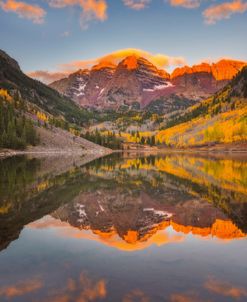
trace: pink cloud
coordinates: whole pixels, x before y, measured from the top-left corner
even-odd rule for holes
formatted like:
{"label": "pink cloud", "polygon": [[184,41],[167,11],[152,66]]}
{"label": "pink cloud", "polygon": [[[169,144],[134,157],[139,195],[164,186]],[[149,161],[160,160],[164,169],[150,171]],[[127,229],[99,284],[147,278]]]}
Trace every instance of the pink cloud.
{"label": "pink cloud", "polygon": [[233,0],[235,1],[220,3],[222,4],[213,5],[205,10],[204,9],[203,15],[206,23],[209,24],[215,24],[217,21],[230,18],[232,14],[240,13],[244,13],[247,9],[247,2],[243,2],[240,0]]}
{"label": "pink cloud", "polygon": [[136,10],[140,10],[146,8],[151,1],[152,0],[123,0],[124,5],[132,9]]}
{"label": "pink cloud", "polygon": [[171,6],[182,7],[190,9],[199,7],[200,5],[200,0],[169,0],[169,2]]}
{"label": "pink cloud", "polygon": [[39,71],[35,71],[27,73],[28,76],[43,82],[47,84],[48,84],[55,81],[63,78],[69,75],[69,73],[67,72],[53,72],[38,70]]}
{"label": "pink cloud", "polygon": [[173,6],[179,6],[187,8],[196,8],[200,6],[200,0],[169,0],[170,5]]}
{"label": "pink cloud", "polygon": [[245,288],[230,284],[229,282],[219,280],[213,277],[211,277],[205,282],[204,286],[206,289],[212,292],[223,296],[230,297],[234,299],[238,299],[242,297],[247,297],[247,291]]}
{"label": "pink cloud", "polygon": [[71,6],[77,6],[81,7],[82,11],[80,19],[80,24],[83,30],[88,28],[89,21],[90,22],[94,20],[105,21],[107,18],[107,4],[106,0],[48,0],[49,5],[54,8],[63,8]]}
{"label": "pink cloud", "polygon": [[32,292],[39,290],[43,285],[43,283],[38,279],[34,279],[32,280],[20,281],[19,283],[11,285],[0,287],[0,297],[5,297],[9,299],[12,298],[25,295]]}
{"label": "pink cloud", "polygon": [[19,1],[12,0],[8,0],[5,2],[0,2],[0,7],[6,12],[11,12],[15,13],[21,18],[29,19],[30,20],[34,23],[40,24],[44,22],[44,18],[46,14],[45,10],[39,6],[38,5],[34,5]]}

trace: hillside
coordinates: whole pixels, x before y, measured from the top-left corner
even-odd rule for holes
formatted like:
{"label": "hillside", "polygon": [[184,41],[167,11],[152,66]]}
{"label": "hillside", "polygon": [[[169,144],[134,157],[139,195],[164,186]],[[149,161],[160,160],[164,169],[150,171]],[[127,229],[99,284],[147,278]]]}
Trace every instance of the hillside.
{"label": "hillside", "polygon": [[156,141],[169,146],[182,147],[188,147],[211,146],[215,144],[230,143],[228,144],[247,141],[247,67],[244,67],[231,82],[227,85],[219,92],[197,105],[190,108],[182,114],[168,121],[167,125],[167,129],[160,131],[156,134]]}
{"label": "hillside", "polygon": [[11,94],[20,93],[22,98],[38,106],[42,109],[51,114],[55,116],[60,116],[64,117],[67,121],[80,124],[88,119],[88,113],[80,108],[72,101],[67,97],[61,95],[55,90],[51,88],[36,80],[30,78],[23,73],[20,68],[18,63],[14,59],[7,55],[4,51],[0,50],[0,88],[7,89]]}
{"label": "hillside", "polygon": [[16,150],[21,153],[25,151],[40,152],[66,153],[70,152],[77,153],[90,153],[105,154],[110,152],[110,150],[88,141],[80,137],[81,125],[87,124],[94,115],[79,107],[72,101],[66,97],[61,96],[59,93],[43,84],[26,76],[21,70],[17,62],[2,51],[0,51],[0,148],[1,150],[0,155],[9,155],[16,154]]}
{"label": "hillside", "polygon": [[22,100],[16,99],[8,94],[7,90],[0,89],[0,156],[6,156],[25,153],[40,153],[79,154],[94,154],[103,155],[111,152],[111,150],[93,143],[79,136],[80,132],[71,127],[69,123],[64,124],[66,126],[63,130],[63,124],[58,124],[60,120],[54,120],[53,116],[49,115],[44,111],[40,111],[39,107],[31,107]]}

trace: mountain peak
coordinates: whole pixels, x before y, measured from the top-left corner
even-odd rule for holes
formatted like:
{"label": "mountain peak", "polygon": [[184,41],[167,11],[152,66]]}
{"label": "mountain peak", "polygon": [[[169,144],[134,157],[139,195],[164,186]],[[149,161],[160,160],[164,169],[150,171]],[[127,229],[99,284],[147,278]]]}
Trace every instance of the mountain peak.
{"label": "mountain peak", "polygon": [[127,56],[120,64],[129,70],[132,70],[137,69],[138,65],[138,60],[139,58],[135,55],[129,55],[131,56]]}
{"label": "mountain peak", "polygon": [[[156,100],[160,100],[164,106],[164,112],[171,110],[169,97],[175,95],[180,98],[195,102],[201,100],[218,91],[234,77],[245,63],[237,61],[224,59],[214,64],[210,64],[205,62],[192,66],[186,66],[175,69],[171,76],[164,69],[160,69],[147,58],[134,54],[126,57],[116,65],[109,60],[103,60],[94,66],[89,70],[83,70],[74,77],[70,78],[66,81],[51,84],[51,86],[67,96],[73,99],[82,106],[108,109],[109,108],[117,109],[123,106],[131,108],[132,104],[136,108],[143,108]],[[186,101],[186,107],[189,102]],[[162,100],[169,100],[165,102]]]}
{"label": "mountain peak", "polygon": [[212,64],[212,73],[216,80],[229,80],[233,78],[242,68],[244,66],[247,64],[246,62],[239,61],[235,60],[227,59],[223,59],[214,64]]}

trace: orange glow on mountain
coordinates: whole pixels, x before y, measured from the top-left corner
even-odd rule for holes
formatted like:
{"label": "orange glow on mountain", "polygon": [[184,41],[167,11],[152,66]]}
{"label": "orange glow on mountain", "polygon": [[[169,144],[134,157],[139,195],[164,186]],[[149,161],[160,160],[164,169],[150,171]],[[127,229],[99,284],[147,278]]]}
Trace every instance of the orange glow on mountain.
{"label": "orange glow on mountain", "polygon": [[220,239],[230,239],[246,237],[246,233],[245,235],[241,230],[237,228],[237,226],[230,221],[226,221],[218,219],[216,219],[216,220],[212,226],[203,228],[199,227],[190,226],[190,225],[186,226],[178,224],[172,221],[171,224],[174,230],[186,234],[192,233],[194,235],[199,235],[203,237],[211,235],[212,237],[216,237]]}
{"label": "orange glow on mountain", "polygon": [[244,66],[247,64],[246,62],[237,61],[224,59],[222,60],[221,60],[215,64],[212,64],[212,72],[215,79],[220,80],[229,80],[233,78],[242,68]]}
{"label": "orange glow on mountain", "polygon": [[138,233],[137,231],[129,230],[125,236],[124,234],[124,240],[128,243],[133,244],[137,242],[138,240]]}
{"label": "orange glow on mountain", "polygon": [[171,79],[173,79],[177,77],[182,76],[185,74],[191,74],[195,73],[204,72],[210,73],[211,72],[211,68],[209,64],[207,63],[200,63],[202,64],[191,66],[193,67],[186,66],[178,68],[175,69],[171,75]]}
{"label": "orange glow on mountain", "polygon": [[[99,230],[81,230],[66,223],[48,216],[45,219],[29,224],[29,228],[47,228],[51,226],[57,230],[59,236],[70,238],[92,240],[117,249],[130,252],[145,249],[153,245],[160,246],[167,244],[180,242],[184,240],[187,234],[199,235],[201,237],[206,237],[210,236],[225,240],[238,239],[247,236],[230,221],[226,221],[217,219],[211,227],[204,227],[185,226],[172,221],[164,221],[150,229],[145,236],[141,236],[137,230],[128,230],[126,234],[121,238],[117,232],[117,230],[113,229],[109,232],[103,232]],[[171,230],[183,234],[170,233]],[[168,227],[173,227],[169,231]]]}
{"label": "orange glow on mountain", "polygon": [[[129,252],[134,251],[142,250],[147,248],[153,245],[160,246],[171,243],[175,243],[183,241],[185,237],[180,234],[170,234],[166,229],[169,224],[169,220],[166,224],[161,223],[160,225],[154,227],[151,231],[150,235],[146,235],[145,242],[143,237],[142,240],[137,240],[138,232],[133,230],[129,230],[126,239],[133,242],[127,242],[119,236],[116,230],[110,232],[109,236],[107,236],[107,232],[105,233],[98,230],[81,230],[72,226],[65,222],[62,222],[54,218],[47,216],[40,220],[32,223],[28,225],[28,227],[37,229],[53,227],[57,232],[58,236],[67,237],[65,238],[83,239],[95,241],[110,247]],[[165,227],[165,229],[160,228]]]}
{"label": "orange glow on mountain", "polygon": [[116,67],[117,66],[113,63],[108,61],[104,61],[104,60],[98,63],[98,64],[93,66],[92,69],[93,70],[95,71],[107,68],[111,69],[115,69]]}
{"label": "orange glow on mountain", "polygon": [[93,233],[99,236],[100,238],[105,239],[109,239],[115,235],[116,233],[114,229],[108,232],[104,232],[99,230],[93,230]]}
{"label": "orange glow on mountain", "polygon": [[216,236],[221,239],[228,239],[237,238],[246,237],[246,234],[241,231],[241,230],[237,228],[237,226],[230,221],[225,221],[217,219],[215,223],[213,225],[211,229],[211,232],[212,236]]}
{"label": "orange glow on mountain", "polygon": [[137,68],[138,64],[137,57],[134,55],[130,56],[127,56],[129,57],[125,58],[122,64],[129,70],[133,70]]}
{"label": "orange glow on mountain", "polygon": [[247,63],[245,62],[238,61],[226,59],[222,59],[216,63],[211,64],[205,63],[203,63],[189,67],[190,66],[179,67],[174,70],[171,75],[171,79],[174,79],[180,76],[187,74],[201,73],[203,72],[212,74],[216,80],[229,80],[233,78]]}

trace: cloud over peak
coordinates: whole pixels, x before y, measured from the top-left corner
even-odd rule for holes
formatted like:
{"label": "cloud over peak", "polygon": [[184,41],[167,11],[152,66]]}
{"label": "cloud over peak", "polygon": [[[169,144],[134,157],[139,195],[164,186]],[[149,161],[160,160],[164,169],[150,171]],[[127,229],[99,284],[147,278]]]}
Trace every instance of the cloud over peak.
{"label": "cloud over peak", "polygon": [[141,49],[133,48],[124,48],[126,49],[121,49],[101,57],[93,59],[80,61],[76,61],[60,65],[61,69],[73,71],[80,68],[89,68],[93,65],[106,62],[110,63],[117,64],[122,60],[127,57],[133,55],[140,57],[144,57],[145,58],[155,65],[160,68],[164,68],[169,67],[173,65],[181,65],[185,63],[185,59],[182,57],[176,57],[170,56],[163,54],[153,54],[147,51]]}
{"label": "cloud over peak", "polygon": [[60,64],[58,71],[53,72],[45,71],[34,71],[27,74],[34,78],[41,80],[42,82],[49,83],[67,76],[71,73],[76,71],[79,69],[86,69],[98,64],[112,64],[116,65],[121,61],[128,56],[134,55],[140,57],[144,57],[152,63],[159,68],[164,68],[175,67],[186,64],[185,58],[181,57],[176,57],[170,56],[163,54],[153,54],[149,52],[140,49],[130,48],[122,49],[108,54],[104,56],[87,60],[72,61],[72,62]]}

